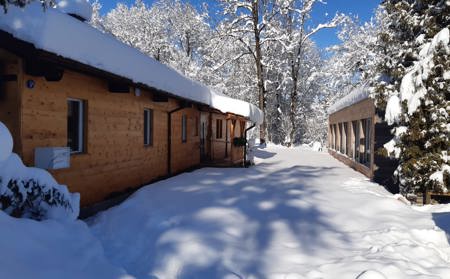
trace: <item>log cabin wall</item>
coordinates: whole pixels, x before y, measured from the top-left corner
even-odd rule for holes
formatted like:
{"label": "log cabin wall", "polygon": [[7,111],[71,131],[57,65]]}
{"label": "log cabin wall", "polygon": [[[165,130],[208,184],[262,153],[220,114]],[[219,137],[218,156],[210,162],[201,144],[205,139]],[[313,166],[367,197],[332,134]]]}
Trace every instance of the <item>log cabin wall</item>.
{"label": "log cabin wall", "polygon": [[[200,164],[200,111],[196,108],[187,108],[176,112],[177,113],[172,114],[172,136],[171,140],[172,144],[171,151],[171,171],[173,175],[187,169],[191,168]],[[183,141],[182,130],[183,115],[186,119],[186,140]]]}
{"label": "log cabin wall", "polygon": [[[143,90],[140,96],[135,96],[133,89],[129,94],[112,93],[108,91],[108,81],[75,72],[66,70],[61,81],[49,82],[43,78],[24,75],[20,81],[23,85],[28,79],[36,82],[33,89],[23,87],[21,100],[22,114],[22,157],[26,165],[34,166],[34,151],[36,147],[58,147],[67,146],[67,120],[68,106],[66,101],[70,98],[83,100],[85,104],[86,145],[85,152],[71,156],[71,168],[51,172],[59,183],[68,185],[70,191],[81,193],[81,206],[92,204],[107,198],[113,193],[141,186],[168,174],[168,111],[175,109],[178,105],[176,100],[170,99],[166,102],[152,102],[152,93]],[[187,144],[182,145],[180,141],[175,143],[180,137],[177,117],[186,111],[189,116],[188,124],[193,125],[193,117],[198,115],[195,109],[186,109],[174,115],[173,124],[173,154],[172,163],[175,170],[179,171],[199,163],[199,152],[193,152],[199,141],[193,136],[188,138]],[[153,132],[152,143],[149,147],[144,145],[144,109],[151,109],[153,113]],[[193,129],[188,126],[188,131]]]}
{"label": "log cabin wall", "polygon": [[[334,113],[329,116],[329,131],[333,131],[328,134],[330,143],[329,148],[329,152],[332,156],[372,179],[374,175],[374,171],[377,167],[374,162],[375,128],[374,122],[378,121],[375,114],[375,107],[372,99],[366,99],[362,101],[347,107]],[[363,164],[355,160],[355,153],[360,152],[354,148],[354,144],[356,132],[353,126],[354,122],[358,124],[357,129],[361,129],[359,128],[361,121],[361,120],[370,119],[370,165]],[[341,143],[341,139],[344,139],[344,134],[346,135],[345,142]],[[341,150],[344,146],[345,144],[345,149]],[[333,149],[333,142],[335,143]]]}
{"label": "log cabin wall", "polygon": [[10,131],[13,137],[14,143],[14,152],[21,155],[21,132],[20,119],[21,115],[20,96],[20,85],[19,80],[21,80],[21,66],[22,68],[21,60],[16,56],[10,53],[0,49],[0,121],[4,123]]}

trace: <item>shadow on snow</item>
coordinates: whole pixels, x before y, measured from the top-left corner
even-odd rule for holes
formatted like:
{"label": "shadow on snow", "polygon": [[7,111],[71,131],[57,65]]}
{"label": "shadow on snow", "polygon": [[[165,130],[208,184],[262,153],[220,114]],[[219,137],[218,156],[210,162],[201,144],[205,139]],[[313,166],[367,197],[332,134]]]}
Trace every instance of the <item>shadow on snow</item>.
{"label": "shadow on snow", "polygon": [[[123,228],[120,244],[114,239],[101,239],[108,254],[116,254],[118,249],[128,256],[112,255],[113,262],[124,266],[130,274],[147,279],[166,278],[163,274],[172,273],[171,268],[176,268],[176,278],[190,279],[197,278],[220,278],[234,274],[231,278],[247,278],[250,274],[256,278],[264,278],[268,276],[262,272],[267,265],[273,251],[273,240],[277,239],[277,243],[287,237],[286,242],[296,242],[303,253],[314,256],[316,248],[326,249],[328,243],[322,232],[334,232],[340,241],[348,242],[346,235],[326,222],[327,218],[314,202],[321,195],[307,182],[327,175],[334,167],[293,166],[285,169],[271,170],[270,166],[275,163],[260,163],[257,168],[239,169],[204,169],[147,187],[137,193],[135,203],[147,203],[136,208],[126,202],[117,208],[130,208],[128,214],[122,214],[125,219],[129,214],[135,219],[134,224],[142,229],[130,229],[138,234],[126,237],[127,231]],[[273,157],[275,153],[258,150],[258,157]],[[277,235],[281,229],[283,235]],[[116,229],[111,226],[109,230]]]}

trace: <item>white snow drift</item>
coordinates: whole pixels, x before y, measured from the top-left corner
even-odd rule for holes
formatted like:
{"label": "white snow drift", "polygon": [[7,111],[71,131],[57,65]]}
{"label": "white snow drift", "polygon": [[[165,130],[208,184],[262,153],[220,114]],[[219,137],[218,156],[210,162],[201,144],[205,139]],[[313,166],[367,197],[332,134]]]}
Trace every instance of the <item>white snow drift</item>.
{"label": "white snow drift", "polygon": [[122,204],[93,218],[89,222],[94,233],[102,242],[107,256],[115,265],[120,266],[137,278],[220,278],[277,279],[296,278],[447,278],[450,273],[450,249],[446,235],[437,225],[450,232],[450,226],[443,226],[450,216],[445,214],[436,219],[432,213],[416,211],[380,186],[369,181],[365,177],[335,160],[326,153],[314,152],[305,148],[285,148],[271,147],[256,151],[257,166],[249,169],[204,169],[178,176],[143,188]]}
{"label": "white snow drift", "polygon": [[[45,12],[39,3],[31,3],[24,8],[10,7],[7,14],[3,14],[0,18],[0,29],[9,33],[17,38],[33,44],[36,48],[44,50],[129,79],[138,84],[143,84],[172,94],[179,97],[208,105],[221,111],[238,114],[248,118],[253,122],[260,124],[263,120],[263,114],[257,107],[252,104],[223,96],[214,92],[209,88],[184,76],[173,69],[163,64],[133,48],[119,41],[109,34],[105,34],[89,25],[74,18],[56,9],[49,8]],[[73,0],[69,2],[61,1],[60,6],[66,3],[68,8],[80,1],[80,3],[85,0]],[[81,11],[80,7],[75,7],[75,11]]]}
{"label": "white snow drift", "polygon": [[113,265],[105,258],[103,249],[98,240],[94,237],[85,223],[81,221],[63,222],[48,220],[39,222],[34,220],[13,218],[0,211],[0,244],[2,255],[0,263],[0,278],[17,279],[91,279],[133,279],[124,270]]}
{"label": "white snow drift", "polygon": [[[12,204],[1,204],[6,201],[0,201],[0,208],[9,213],[25,205],[24,217],[30,217],[34,213],[42,214],[41,219],[69,220],[73,220],[77,219],[79,212],[79,205],[80,197],[78,193],[70,193],[66,186],[57,183],[50,173],[42,169],[26,167],[18,155],[12,152],[13,146],[12,136],[4,124],[0,122],[0,196],[5,198],[8,197],[12,200]],[[15,181],[17,189],[9,187],[11,181]],[[30,199],[29,197],[36,196],[36,191],[43,193],[36,198]],[[31,187],[35,181],[39,186],[35,188]],[[58,203],[61,200],[64,204]]]}

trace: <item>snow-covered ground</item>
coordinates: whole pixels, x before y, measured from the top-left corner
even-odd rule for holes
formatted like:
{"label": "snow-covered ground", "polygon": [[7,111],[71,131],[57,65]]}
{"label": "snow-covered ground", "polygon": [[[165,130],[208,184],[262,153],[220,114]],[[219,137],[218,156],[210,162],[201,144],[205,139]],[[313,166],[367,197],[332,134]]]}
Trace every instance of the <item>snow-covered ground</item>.
{"label": "snow-covered ground", "polygon": [[340,163],[325,153],[314,152],[303,148],[290,149],[271,146],[256,152],[257,166],[247,169],[203,169],[181,175],[143,188],[122,204],[88,220],[93,233],[102,243],[106,256],[114,266],[122,267],[130,274],[140,279],[191,278],[255,279],[268,278],[279,279],[310,278],[450,278],[450,249],[446,233],[437,226],[449,230],[450,213],[436,213],[430,208],[419,210],[398,200],[377,184],[369,182],[365,177]]}
{"label": "snow-covered ground", "polygon": [[177,176],[141,189],[122,204],[88,220],[88,225],[82,221],[31,220],[13,218],[0,211],[0,247],[2,254],[0,265],[0,278],[28,279],[33,278],[58,279],[63,278],[104,279],[170,279],[177,278],[226,279],[367,278],[450,278],[450,252],[448,237],[443,230],[450,232],[450,205],[411,207],[323,152],[312,152],[310,147],[286,148],[270,146],[255,153],[257,166],[247,169],[203,169]]}

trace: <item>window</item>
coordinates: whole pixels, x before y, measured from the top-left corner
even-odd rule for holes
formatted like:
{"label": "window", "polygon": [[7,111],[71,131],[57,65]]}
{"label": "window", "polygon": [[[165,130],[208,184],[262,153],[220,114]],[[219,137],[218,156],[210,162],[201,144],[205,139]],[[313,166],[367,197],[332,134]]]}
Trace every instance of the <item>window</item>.
{"label": "window", "polygon": [[147,146],[152,146],[153,144],[153,110],[149,109],[145,109],[144,112],[144,145]]}
{"label": "window", "polygon": [[353,150],[353,158],[357,163],[359,160],[359,144],[360,138],[359,140],[360,135],[359,130],[359,125],[358,121],[354,121],[352,122],[353,138],[352,146]]}
{"label": "window", "polygon": [[339,134],[339,152],[341,153],[345,153],[344,150],[344,144],[345,140],[344,142],[345,137],[343,129],[343,124],[341,123],[338,124]]}
{"label": "window", "polygon": [[223,130],[223,123],[222,119],[217,119],[216,122],[216,137],[217,139],[221,139],[223,136],[222,132]]}
{"label": "window", "polygon": [[359,126],[359,162],[362,164],[366,164],[366,120],[364,119],[359,121],[360,125]]}
{"label": "window", "polygon": [[333,129],[332,125],[329,125],[329,147],[332,149],[334,149],[333,142],[334,132],[333,134]]}
{"label": "window", "polygon": [[67,104],[68,102],[67,127],[67,146],[70,147],[71,153],[80,153],[84,152],[85,145],[84,140],[85,130],[84,111],[85,111],[84,107],[84,103],[82,100],[72,99],[68,99]]}
{"label": "window", "polygon": [[184,113],[182,116],[182,136],[181,134],[182,138],[182,143],[187,142],[187,117]]}
{"label": "window", "polygon": [[351,152],[351,148],[348,147],[352,146],[350,144],[351,135],[349,127],[349,123],[348,122],[344,122],[344,126],[345,136],[345,154],[349,156],[350,157],[352,156]]}
{"label": "window", "polygon": [[337,150],[338,148],[338,137],[337,124],[335,124],[333,125],[334,137],[334,150]]}
{"label": "window", "polygon": [[370,118],[366,119],[365,120],[365,160],[365,164],[368,166],[370,166],[371,162],[371,126],[372,122]]}

